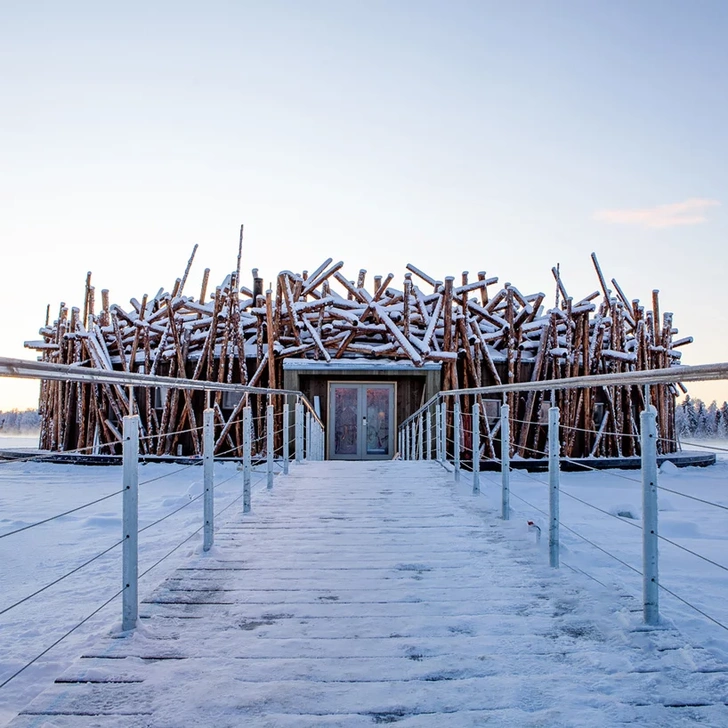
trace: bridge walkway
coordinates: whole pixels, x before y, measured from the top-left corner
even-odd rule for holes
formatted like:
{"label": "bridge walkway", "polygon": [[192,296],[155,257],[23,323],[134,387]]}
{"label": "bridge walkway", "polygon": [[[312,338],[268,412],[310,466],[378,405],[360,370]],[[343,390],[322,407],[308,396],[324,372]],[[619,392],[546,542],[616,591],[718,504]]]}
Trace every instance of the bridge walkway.
{"label": "bridge walkway", "polygon": [[178,728],[182,726],[273,728],[392,724],[423,727],[540,726],[728,725],[726,667],[670,629],[642,630],[638,605],[626,595],[601,588],[566,570],[551,570],[520,522],[503,522],[485,509],[486,499],[473,497],[436,463],[396,462],[321,462],[292,467],[290,476],[277,478],[273,489],[257,494],[251,514],[238,516],[220,528],[211,553],[192,556],[141,603],[140,628],[131,636],[107,635],[10,724],[15,728]]}

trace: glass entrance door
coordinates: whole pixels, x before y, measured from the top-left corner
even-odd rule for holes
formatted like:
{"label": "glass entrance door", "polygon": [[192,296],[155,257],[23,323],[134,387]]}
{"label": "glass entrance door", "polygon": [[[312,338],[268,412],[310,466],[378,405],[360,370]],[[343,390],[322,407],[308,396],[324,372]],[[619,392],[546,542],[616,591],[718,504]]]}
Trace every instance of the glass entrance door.
{"label": "glass entrance door", "polygon": [[395,385],[391,383],[377,384],[349,383],[330,383],[329,388],[329,458],[334,459],[348,459],[352,460],[373,459],[391,459],[394,454],[394,417]]}

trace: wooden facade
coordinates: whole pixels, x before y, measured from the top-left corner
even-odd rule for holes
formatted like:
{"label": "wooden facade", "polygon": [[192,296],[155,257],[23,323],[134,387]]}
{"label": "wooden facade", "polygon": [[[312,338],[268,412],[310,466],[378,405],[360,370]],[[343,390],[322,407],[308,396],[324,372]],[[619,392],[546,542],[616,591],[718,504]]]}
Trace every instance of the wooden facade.
{"label": "wooden facade", "polygon": [[[209,293],[209,268],[204,273],[198,295],[189,293],[188,278],[195,252],[171,290],[131,300],[129,308],[110,303],[107,290],[102,290],[99,308],[89,272],[82,307],[60,306],[53,321],[48,310],[40,341],[25,342],[44,360],[66,364],[249,385],[299,389],[319,405],[326,421],[330,381],[388,381],[397,384],[396,422],[400,422],[437,391],[515,382],[536,382],[588,374],[656,369],[679,363],[681,347],[693,339],[677,339],[671,313],[661,313],[657,290],[648,306],[628,297],[614,278],[610,288],[593,254],[598,289],[581,298],[570,296],[557,268],[552,269],[555,292],[547,308],[545,292],[525,294],[509,282],[503,286],[483,271],[439,280],[410,264],[397,287],[394,274],[372,276],[368,287],[365,269],[350,278],[343,274],[343,263],[326,260],[313,273],[282,271],[266,292],[256,269],[249,287],[241,285],[240,248],[237,268]],[[43,449],[119,452],[121,418],[133,408],[142,417],[142,449],[151,454],[199,453],[202,396],[182,390],[136,390],[131,394],[119,386],[42,382],[40,399]],[[635,386],[557,391],[556,398],[566,430],[564,456],[637,454],[638,413],[645,405],[643,390]],[[507,395],[512,415],[513,455],[528,458],[542,451],[546,431],[540,420],[545,401],[543,394]],[[240,422],[243,403],[220,393],[213,397],[220,451],[240,452],[242,438]],[[650,397],[658,410],[661,450],[675,450],[674,409],[677,386],[653,386]],[[498,454],[484,420],[482,449],[485,457]],[[254,417],[261,418],[264,401],[254,397]]]}

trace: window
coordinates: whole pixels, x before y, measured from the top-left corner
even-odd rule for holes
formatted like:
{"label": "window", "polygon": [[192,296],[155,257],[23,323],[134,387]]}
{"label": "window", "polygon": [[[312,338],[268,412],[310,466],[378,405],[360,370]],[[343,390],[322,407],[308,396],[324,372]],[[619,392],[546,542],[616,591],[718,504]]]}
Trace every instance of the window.
{"label": "window", "polygon": [[240,392],[224,391],[222,399],[222,408],[231,410],[235,408],[238,404],[242,398],[243,394]]}
{"label": "window", "polygon": [[169,390],[167,387],[159,387],[154,389],[154,405],[155,409],[162,409],[165,407],[167,395]]}
{"label": "window", "polygon": [[492,426],[499,420],[500,416],[501,401],[494,399],[484,399],[483,403],[485,414],[488,420],[488,424]]}

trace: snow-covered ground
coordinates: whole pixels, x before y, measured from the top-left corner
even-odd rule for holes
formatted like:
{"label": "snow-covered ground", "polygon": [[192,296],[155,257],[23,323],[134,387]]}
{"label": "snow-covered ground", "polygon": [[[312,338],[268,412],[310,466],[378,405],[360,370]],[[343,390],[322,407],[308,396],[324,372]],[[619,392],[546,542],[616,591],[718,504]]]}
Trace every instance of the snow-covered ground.
{"label": "snow-covered ground", "polygon": [[[662,617],[672,621],[688,637],[718,652],[723,659],[728,660],[728,505],[728,442],[709,440],[700,443],[716,451],[716,465],[705,468],[692,467],[680,469],[669,463],[662,465],[658,478],[659,535],[675,543],[661,540],[659,546],[659,580],[661,584],[726,627],[717,625],[663,590],[660,594]],[[562,472],[560,506],[562,567],[580,570],[607,586],[618,585],[641,600],[642,578],[628,567],[642,571],[642,502],[640,472],[631,470],[608,470],[596,472]],[[548,518],[532,506],[548,513],[547,473],[530,474],[514,470],[511,481],[513,521],[534,521],[542,530],[541,548],[544,560],[548,559]],[[500,474],[481,474],[486,501],[490,497],[492,507],[500,504]],[[683,550],[681,546],[715,562],[717,566]],[[685,498],[677,493],[683,493],[706,502]]]}
{"label": "snow-covered ground", "polygon": [[[74,466],[44,463],[0,461],[0,612],[92,558],[119,541],[121,533],[121,495],[116,496],[43,525],[3,538],[2,534],[59,514],[121,489],[121,467]],[[121,551],[118,547],[54,586],[0,616],[0,684],[117,592],[121,586]],[[202,498],[191,501],[202,493],[202,468],[152,463],[140,466],[140,529],[189,503],[186,507],[140,535],[140,574],[202,525]],[[104,610],[0,690],[0,726],[4,724],[65,668],[82,650],[92,644],[98,631],[120,620],[120,598],[116,599]],[[243,478],[234,464],[215,464],[216,511],[240,496]],[[141,594],[151,590],[181,561],[201,545],[200,532],[140,581]],[[223,513],[224,518],[235,515],[240,500]]]}
{"label": "snow-covered ground", "polygon": [[[120,495],[39,527],[2,539],[2,534],[119,490],[121,473],[118,467],[90,467],[0,462],[0,557],[2,564],[0,611],[115,544],[121,532]],[[585,572],[571,576],[598,601],[615,601],[615,586],[640,598],[641,578],[617,559],[641,569],[641,495],[638,471],[610,471],[562,474],[562,569]],[[72,576],[0,617],[0,684],[120,589],[120,553],[118,547]],[[660,490],[660,534],[726,567],[726,540],[728,536],[728,460],[722,452],[715,467],[678,469],[664,465],[659,478]],[[120,604],[118,599],[0,691],[0,726],[53,680],[76,657],[119,620]],[[660,546],[660,583],[728,627],[725,570],[663,541]],[[548,500],[545,474],[528,475],[517,470],[512,477],[512,521],[505,530],[518,546],[518,557],[547,562],[547,519],[521,499],[546,512]],[[144,527],[189,502],[201,493],[202,468],[152,464],[140,467],[140,527]],[[201,498],[140,536],[140,573],[157,561],[201,525]],[[692,644],[706,646],[728,661],[728,631],[663,592],[661,606],[665,620],[675,624]],[[491,518],[497,514],[501,500],[498,474],[482,474],[482,496],[474,500],[469,492],[469,474],[462,474],[461,502]],[[141,595],[150,592],[173,568],[200,548],[199,533],[141,580]],[[216,465],[217,510],[234,501],[240,495],[241,477],[234,465]],[[526,540],[535,541],[535,531],[527,529],[526,520],[535,520],[544,533],[539,548],[522,549]],[[567,526],[609,553],[611,557],[567,530]],[[224,515],[237,516],[238,501]],[[684,493],[708,502],[687,499],[675,493]]]}

